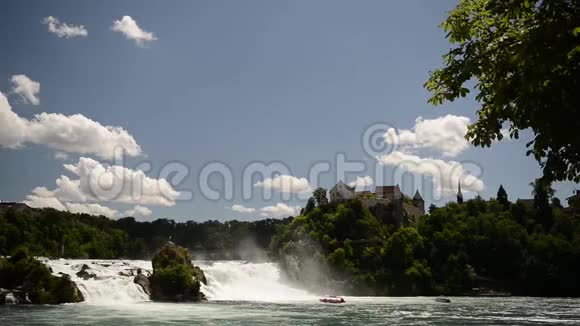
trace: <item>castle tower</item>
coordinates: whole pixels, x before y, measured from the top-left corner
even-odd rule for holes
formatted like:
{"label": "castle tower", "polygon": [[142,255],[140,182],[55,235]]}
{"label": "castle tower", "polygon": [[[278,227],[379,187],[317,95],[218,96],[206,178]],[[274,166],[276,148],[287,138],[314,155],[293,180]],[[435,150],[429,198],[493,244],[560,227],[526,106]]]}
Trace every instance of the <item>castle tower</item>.
{"label": "castle tower", "polygon": [[342,182],[343,181],[339,181],[329,192],[330,196],[330,202],[336,202],[343,201],[351,199],[355,197],[355,189],[354,187],[350,187]]}
{"label": "castle tower", "polygon": [[461,189],[460,181],[458,181],[458,187],[457,198],[457,202],[458,204],[462,204],[463,202],[463,195]]}
{"label": "castle tower", "polygon": [[421,210],[422,214],[425,214],[425,204],[423,199],[418,190],[417,190],[413,198],[413,205]]}

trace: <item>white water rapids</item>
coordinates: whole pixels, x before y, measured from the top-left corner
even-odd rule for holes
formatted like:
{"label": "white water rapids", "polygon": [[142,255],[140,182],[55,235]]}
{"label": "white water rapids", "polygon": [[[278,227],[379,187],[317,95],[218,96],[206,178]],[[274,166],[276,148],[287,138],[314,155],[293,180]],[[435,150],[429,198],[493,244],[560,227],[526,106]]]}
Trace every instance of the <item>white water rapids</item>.
{"label": "white water rapids", "polygon": [[[267,302],[316,300],[315,296],[305,291],[293,288],[284,284],[280,280],[280,271],[275,263],[253,263],[241,261],[215,261],[213,262],[194,262],[195,265],[200,266],[205,273],[208,282],[207,286],[202,284],[202,291],[210,301],[226,300],[235,301],[262,301]],[[77,260],[60,259],[56,260],[46,260],[45,263],[50,266],[54,274],[62,273],[70,275],[84,296],[87,303],[100,304],[111,304],[140,302],[149,300],[148,296],[141,287],[133,282],[137,268],[148,276],[152,269],[150,261],[132,260]],[[83,279],[75,274],[81,270],[83,264],[89,266],[88,273],[95,274],[96,278]]]}

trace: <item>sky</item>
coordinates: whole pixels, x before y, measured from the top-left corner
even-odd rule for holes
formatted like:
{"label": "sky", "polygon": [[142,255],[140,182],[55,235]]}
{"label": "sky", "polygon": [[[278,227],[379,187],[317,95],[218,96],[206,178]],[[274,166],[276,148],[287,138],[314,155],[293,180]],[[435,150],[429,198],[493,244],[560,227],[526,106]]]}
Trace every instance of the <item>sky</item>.
{"label": "sky", "polygon": [[[512,200],[531,197],[529,183],[542,174],[536,161],[525,155],[529,131],[519,140],[505,140],[484,149],[471,146],[463,137],[468,124],[474,122],[478,105],[472,96],[436,108],[426,102],[430,95],[423,87],[430,71],[441,65],[441,56],[451,47],[439,25],[457,1],[252,1],[93,1],[2,1],[0,5],[0,165],[0,200],[24,202],[33,206],[105,215],[114,218],[130,215],[139,219],[172,218],[179,221],[278,218],[296,214],[317,186],[330,188],[339,180],[370,191],[377,185],[400,184],[403,192],[411,196],[418,188],[428,204],[440,205],[454,199],[459,181],[465,197],[494,197],[501,183]],[[559,198],[567,198],[578,185],[564,182],[554,184]]]}

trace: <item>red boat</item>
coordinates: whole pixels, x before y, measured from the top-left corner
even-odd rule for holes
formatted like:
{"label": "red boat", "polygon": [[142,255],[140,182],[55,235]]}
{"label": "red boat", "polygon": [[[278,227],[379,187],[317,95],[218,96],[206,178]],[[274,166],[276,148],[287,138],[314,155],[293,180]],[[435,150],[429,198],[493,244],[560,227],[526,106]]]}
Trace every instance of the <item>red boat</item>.
{"label": "red boat", "polygon": [[332,303],[336,304],[345,303],[345,302],[344,298],[337,296],[329,296],[327,295],[320,298],[319,299],[320,302],[327,303]]}

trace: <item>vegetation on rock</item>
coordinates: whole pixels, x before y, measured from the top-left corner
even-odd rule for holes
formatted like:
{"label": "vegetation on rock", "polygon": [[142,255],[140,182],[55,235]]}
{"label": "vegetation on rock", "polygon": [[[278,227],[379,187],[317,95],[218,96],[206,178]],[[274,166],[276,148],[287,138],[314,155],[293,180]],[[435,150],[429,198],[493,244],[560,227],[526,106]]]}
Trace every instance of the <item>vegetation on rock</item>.
{"label": "vegetation on rock", "polygon": [[4,301],[4,295],[11,293],[16,297],[19,303],[48,304],[55,304],[75,302],[80,302],[84,300],[83,296],[74,283],[67,274],[60,277],[52,275],[48,267],[34,258],[29,256],[26,248],[21,247],[14,251],[10,258],[6,258],[0,259],[0,286],[3,290],[3,296],[0,301]]}
{"label": "vegetation on rock", "polygon": [[185,248],[176,245],[172,243],[167,243],[152,259],[153,273],[150,278],[151,292],[151,299],[159,301],[174,301],[178,302],[187,301],[198,301],[205,300],[205,296],[200,290],[200,283],[208,284],[203,271],[198,267],[193,265],[191,256]]}

